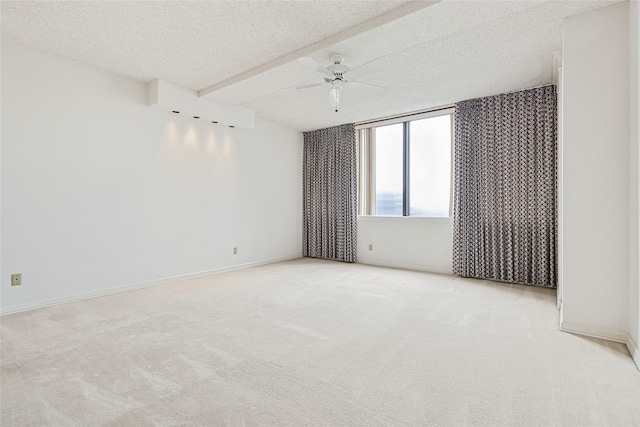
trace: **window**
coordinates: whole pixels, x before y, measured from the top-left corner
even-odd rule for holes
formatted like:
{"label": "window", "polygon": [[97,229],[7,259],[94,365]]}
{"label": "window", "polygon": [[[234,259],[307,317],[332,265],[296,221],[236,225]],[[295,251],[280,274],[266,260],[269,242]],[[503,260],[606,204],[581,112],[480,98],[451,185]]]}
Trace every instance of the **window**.
{"label": "window", "polygon": [[445,217],[451,216],[452,167],[452,133],[453,109],[446,109],[407,117],[357,126],[360,147],[359,212],[362,215]]}

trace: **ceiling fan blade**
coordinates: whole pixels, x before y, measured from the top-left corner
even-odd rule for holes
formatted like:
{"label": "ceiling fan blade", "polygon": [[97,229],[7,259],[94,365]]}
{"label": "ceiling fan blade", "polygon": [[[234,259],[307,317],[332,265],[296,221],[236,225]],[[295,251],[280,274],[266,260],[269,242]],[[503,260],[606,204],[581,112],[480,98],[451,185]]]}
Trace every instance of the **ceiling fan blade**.
{"label": "ceiling fan blade", "polygon": [[289,87],[281,89],[281,92],[290,92],[298,90],[308,89],[309,88],[320,87],[324,85],[324,83],[314,83],[312,84],[303,85],[299,86]]}
{"label": "ceiling fan blade", "polygon": [[317,62],[313,59],[309,57],[302,57],[297,60],[307,67],[324,75],[334,80],[335,75],[330,71],[326,68],[322,66]]}
{"label": "ceiling fan blade", "polygon": [[344,73],[344,77],[349,80],[357,80],[365,76],[383,71],[388,67],[387,63],[383,59],[378,58],[346,72]]}
{"label": "ceiling fan blade", "polygon": [[388,94],[389,88],[372,84],[356,81],[349,82],[349,86],[357,90],[370,93],[377,95],[383,95]]}

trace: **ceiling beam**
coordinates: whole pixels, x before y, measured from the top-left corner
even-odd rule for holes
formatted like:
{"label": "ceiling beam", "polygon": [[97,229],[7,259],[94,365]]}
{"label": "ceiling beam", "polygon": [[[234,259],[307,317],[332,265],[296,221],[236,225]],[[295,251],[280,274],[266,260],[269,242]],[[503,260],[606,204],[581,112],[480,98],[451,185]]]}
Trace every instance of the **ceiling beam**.
{"label": "ceiling beam", "polygon": [[250,78],[312,53],[330,46],[390,22],[440,2],[442,0],[414,0],[383,14],[363,22],[333,35],[264,64],[210,86],[199,91],[198,95],[202,97],[221,89]]}

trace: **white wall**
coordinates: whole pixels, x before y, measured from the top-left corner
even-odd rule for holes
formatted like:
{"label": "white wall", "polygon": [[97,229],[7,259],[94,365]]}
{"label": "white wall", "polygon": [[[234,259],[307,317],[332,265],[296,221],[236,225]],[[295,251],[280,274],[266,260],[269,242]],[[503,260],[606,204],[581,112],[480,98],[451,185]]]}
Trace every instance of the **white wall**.
{"label": "white wall", "polygon": [[[2,245],[1,308],[4,313],[78,297],[107,293],[119,287],[165,282],[165,279],[301,256],[301,182],[302,134],[258,119],[254,131],[227,128],[173,115],[145,106],[146,84],[98,69],[2,41]],[[23,273],[23,286],[10,287],[10,273]],[[239,253],[233,256],[231,247],[238,247]]]}
{"label": "white wall", "polygon": [[[360,263],[452,274],[453,219],[448,218],[392,217],[370,216],[362,216],[358,218],[357,256]],[[369,250],[369,244],[373,244],[373,250]]]}
{"label": "white wall", "polygon": [[629,64],[628,3],[624,2],[592,12],[566,18],[563,45],[563,217],[563,296],[561,329],[621,341],[626,339],[626,312],[623,307],[628,294],[629,264]]}
{"label": "white wall", "polygon": [[631,188],[630,199],[630,273],[628,305],[628,345],[637,364],[640,368],[640,287],[640,243],[639,239],[640,225],[640,177],[639,173],[640,157],[640,126],[639,122],[640,114],[639,104],[640,100],[640,1],[634,0],[629,3],[629,31],[630,49],[629,53],[630,65],[630,106],[629,110],[630,126],[630,184]]}

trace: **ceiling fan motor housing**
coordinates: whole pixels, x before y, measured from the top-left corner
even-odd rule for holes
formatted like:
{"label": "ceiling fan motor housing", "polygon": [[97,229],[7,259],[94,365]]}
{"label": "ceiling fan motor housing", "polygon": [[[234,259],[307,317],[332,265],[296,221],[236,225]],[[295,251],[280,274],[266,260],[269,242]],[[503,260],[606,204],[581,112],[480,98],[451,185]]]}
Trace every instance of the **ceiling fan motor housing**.
{"label": "ceiling fan motor housing", "polygon": [[330,59],[333,64],[327,67],[328,70],[334,74],[337,79],[342,79],[342,75],[351,69],[347,66],[342,64],[343,59],[344,61],[344,56],[339,54],[333,54]]}

